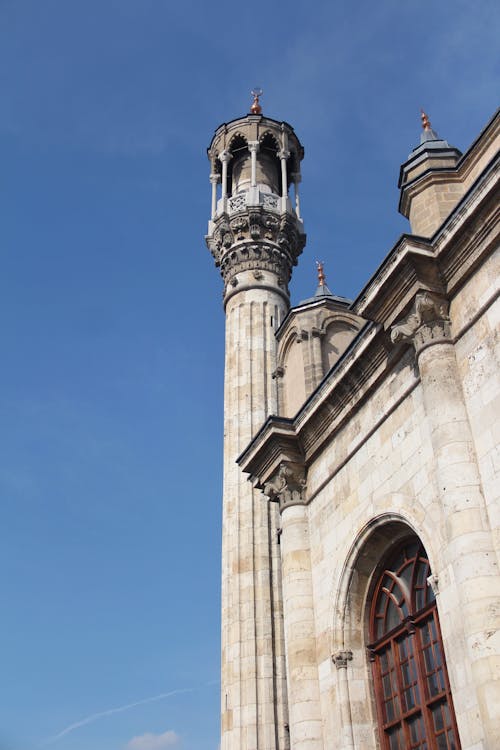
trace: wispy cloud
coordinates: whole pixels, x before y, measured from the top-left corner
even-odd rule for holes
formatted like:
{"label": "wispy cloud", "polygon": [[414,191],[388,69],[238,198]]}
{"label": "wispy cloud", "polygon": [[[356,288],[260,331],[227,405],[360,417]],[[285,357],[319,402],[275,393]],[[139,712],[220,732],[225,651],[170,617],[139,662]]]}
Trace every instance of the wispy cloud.
{"label": "wispy cloud", "polygon": [[169,730],[161,734],[146,733],[143,735],[134,737],[125,745],[126,750],[164,750],[178,744],[180,737],[173,731]]}
{"label": "wispy cloud", "polygon": [[[183,689],[177,689],[150,697],[131,703],[101,711],[87,716],[74,723],[69,725],[56,734],[44,740],[40,746],[46,746],[54,743],[76,730],[92,723],[98,720],[115,714],[124,712],[139,706],[163,700],[176,695],[194,692],[196,688],[187,688]],[[150,748],[154,749],[167,747],[167,745],[128,745],[134,750]],[[142,738],[133,738],[132,742]],[[154,735],[144,735],[151,737]]]}

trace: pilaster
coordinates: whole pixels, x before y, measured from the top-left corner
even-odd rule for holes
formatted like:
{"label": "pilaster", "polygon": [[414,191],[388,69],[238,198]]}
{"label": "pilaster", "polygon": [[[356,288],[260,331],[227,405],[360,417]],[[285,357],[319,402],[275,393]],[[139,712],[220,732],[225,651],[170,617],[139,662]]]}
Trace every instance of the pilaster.
{"label": "pilaster", "polygon": [[285,639],[287,647],[287,684],[288,688],[290,741],[293,750],[323,750],[322,728],[316,646],[308,513],[305,504],[306,481],[303,467],[298,463],[282,462],[275,476],[264,485],[264,492],[271,500],[279,503],[281,518],[281,531],[280,540],[285,630]]}
{"label": "pilaster", "polygon": [[[439,602],[457,601],[455,616],[447,618],[447,632],[442,632],[449,652],[450,675],[460,733],[467,741],[485,749],[500,746],[500,684],[498,677],[497,639],[500,625],[500,579],[494,545],[486,511],[472,435],[465,404],[451,335],[447,300],[439,295],[425,293],[416,295],[412,311],[391,329],[392,342],[409,341],[415,348],[434,457],[437,488],[445,522],[446,546],[443,552],[446,568],[439,576]],[[481,722],[471,722],[471,702],[481,717]]]}

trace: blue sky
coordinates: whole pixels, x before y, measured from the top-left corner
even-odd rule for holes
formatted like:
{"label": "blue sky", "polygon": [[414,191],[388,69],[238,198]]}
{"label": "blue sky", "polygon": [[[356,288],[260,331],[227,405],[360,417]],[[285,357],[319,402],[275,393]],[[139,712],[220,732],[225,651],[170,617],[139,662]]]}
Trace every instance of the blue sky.
{"label": "blue sky", "polygon": [[292,123],[305,148],[301,202],[309,240],[291,285],[294,303],[315,291],[315,259],[323,259],[331,291],[354,298],[408,224],[397,212],[399,167],[420,138],[419,109],[423,105],[440,135],[464,151],[498,105],[498,11],[494,2],[335,2],[244,4],[191,0],[0,0],[1,367],[0,372],[0,575],[1,615],[0,750],[165,750],[216,750],[218,746],[219,606],[223,353],[222,283],[203,240],[211,201],[205,150],[217,125],[247,112],[252,86],[263,86],[263,113]]}

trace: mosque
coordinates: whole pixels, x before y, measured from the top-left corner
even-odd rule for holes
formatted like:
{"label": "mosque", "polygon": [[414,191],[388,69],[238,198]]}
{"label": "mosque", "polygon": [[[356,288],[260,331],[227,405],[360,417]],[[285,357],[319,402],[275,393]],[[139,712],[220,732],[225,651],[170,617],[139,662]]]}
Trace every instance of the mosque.
{"label": "mosque", "polygon": [[400,212],[409,219],[410,232],[402,236],[353,302],[330,292],[320,264],[316,294],[291,309],[288,284],[306,241],[299,197],[303,148],[291,125],[263,116],[257,90],[249,114],[219,126],[208,148],[212,201],[206,241],[223,278],[226,325],[223,492],[221,750],[498,750],[500,746],[500,452],[498,191],[500,112],[495,115],[464,154],[439,136],[423,112],[420,141],[400,168]]}

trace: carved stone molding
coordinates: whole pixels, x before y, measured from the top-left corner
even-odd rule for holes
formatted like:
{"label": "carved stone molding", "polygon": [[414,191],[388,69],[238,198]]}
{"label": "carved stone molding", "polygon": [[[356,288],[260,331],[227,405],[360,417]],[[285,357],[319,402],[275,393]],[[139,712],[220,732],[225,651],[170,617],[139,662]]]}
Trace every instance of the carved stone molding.
{"label": "carved stone molding", "polygon": [[292,261],[288,253],[266,242],[246,243],[233,245],[229,252],[222,257],[220,264],[221,275],[227,285],[236,274],[245,271],[271,271],[277,276],[281,286],[285,288],[291,276]]}
{"label": "carved stone molding", "polygon": [[287,507],[306,503],[305,495],[306,485],[305,471],[302,465],[286,462],[282,462],[279,467],[278,471],[270,481],[266,482],[263,488],[264,493],[271,501],[278,502],[280,507],[280,513]]}
{"label": "carved stone molding", "polygon": [[414,345],[417,354],[429,345],[451,340],[447,301],[437,295],[427,292],[416,294],[415,302],[412,309],[405,319],[391,327],[391,343],[410,342]]}
{"label": "carved stone molding", "polygon": [[230,217],[227,213],[219,215],[214,222],[213,232],[207,237],[207,243],[226,285],[230,282],[232,276],[244,270],[268,270],[274,272],[281,281],[281,286],[286,289],[293,267],[296,263],[305,243],[305,235],[300,232],[296,219],[286,213],[279,216],[260,207],[247,207]]}
{"label": "carved stone molding", "polygon": [[438,576],[432,574],[425,580],[427,580],[427,584],[431,589],[435,597],[437,597],[439,593],[439,581]]}
{"label": "carved stone molding", "polygon": [[337,669],[347,669],[347,663],[353,659],[353,654],[351,650],[339,650],[332,655],[332,659]]}

